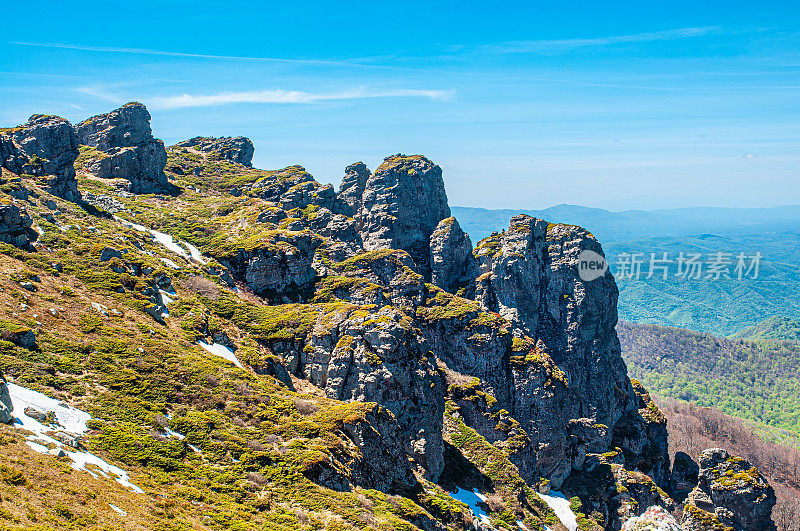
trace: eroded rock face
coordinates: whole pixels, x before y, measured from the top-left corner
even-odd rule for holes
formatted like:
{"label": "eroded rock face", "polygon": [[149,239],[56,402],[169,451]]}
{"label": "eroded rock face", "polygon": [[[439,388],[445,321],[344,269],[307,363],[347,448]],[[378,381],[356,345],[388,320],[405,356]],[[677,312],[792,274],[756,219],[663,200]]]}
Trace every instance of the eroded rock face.
{"label": "eroded rock face", "polygon": [[356,219],[360,229],[361,209],[361,202],[367,182],[371,174],[366,165],[362,162],[358,162],[348,166],[345,170],[345,175],[341,184],[337,198],[336,211],[346,216]]}
{"label": "eroded rock face", "polygon": [[469,237],[461,228],[455,217],[449,217],[440,221],[430,238],[430,248],[431,282],[449,292],[454,293],[459,289],[471,285],[478,273],[478,264],[472,252],[472,243]]}
{"label": "eroded rock face", "polygon": [[273,303],[285,303],[305,300],[312,290],[316,273],[312,267],[315,249],[320,243],[320,239],[308,231],[279,235],[274,242],[266,242],[252,249],[243,249],[232,255],[218,258],[232,273],[235,278],[246,283],[255,293],[265,296]]}
{"label": "eroded rock face", "polygon": [[386,158],[383,163],[367,180],[361,202],[361,222],[360,232],[365,250],[386,249],[399,249],[408,252],[425,278],[429,280],[431,272],[429,242],[432,234],[441,220],[451,216],[443,181],[441,168],[422,156],[395,155]]}
{"label": "eroded rock face", "polygon": [[85,170],[100,178],[120,178],[129,181],[129,191],[135,193],[152,193],[164,190],[168,185],[167,179],[164,173],[167,157],[163,141],[153,138],[150,122],[151,117],[145,106],[140,103],[132,102],[110,112],[92,117],[76,125],[76,132],[79,143],[95,149],[98,153],[90,153],[84,165]]}
{"label": "eroded rock face", "polygon": [[77,201],[79,197],[73,164],[78,156],[78,146],[74,129],[68,121],[61,117],[35,114],[25,124],[0,132],[0,161],[5,168],[17,174],[28,174],[48,178],[46,184],[50,192],[69,201]]}
{"label": "eroded rock face", "polygon": [[195,137],[177,144],[180,147],[189,147],[205,153],[215,153],[220,159],[240,164],[248,167],[252,167],[252,159],[254,152],[254,147],[251,140],[242,136],[236,137]]}
{"label": "eroded rock face", "polygon": [[6,380],[0,372],[0,423],[9,423],[13,421],[13,406],[8,388],[6,384]]}
{"label": "eroded rock face", "polygon": [[345,311],[336,315],[328,315],[318,321],[306,345],[299,354],[297,369],[303,376],[324,390],[328,397],[348,401],[376,402],[395,414],[398,430],[405,442],[405,449],[423,469],[424,475],[433,481],[438,478],[444,467],[442,430],[444,409],[444,397],[443,380],[410,325],[412,321],[400,311],[389,306],[385,306],[374,313]]}
{"label": "eroded rock face", "polygon": [[[481,273],[476,282],[476,299],[485,310],[498,313],[512,323],[514,336],[530,338],[530,345],[514,358],[522,360],[515,364],[511,392],[512,413],[539,446],[538,472],[558,485],[575,469],[581,469],[587,456],[619,446],[625,451],[627,467],[654,475],[657,484],[665,487],[668,476],[668,462],[665,424],[655,417],[650,422],[642,415],[656,406],[636,394],[627,374],[615,330],[617,320],[616,305],[618,293],[613,277],[609,274],[591,281],[583,281],[578,274],[578,256],[584,248],[603,254],[600,244],[585,230],[573,226],[555,225],[524,215],[512,217],[509,229],[480,242],[475,252]],[[591,443],[569,433],[568,427],[573,419],[588,419],[596,425],[607,426],[608,435],[602,444]],[[547,387],[542,375],[558,383]],[[547,370],[549,363],[556,368]]]}
{"label": "eroded rock face", "polygon": [[683,452],[676,452],[674,459],[672,468],[671,483],[672,493],[677,501],[683,501],[686,497],[695,487],[698,483],[699,479],[699,465],[687,454]]}
{"label": "eroded rock face", "polygon": [[771,513],[776,501],[774,490],[756,468],[752,467],[749,462],[720,448],[704,450],[699,459],[699,482],[697,487],[688,495],[684,512],[684,521],[687,529],[714,529],[714,522],[733,528],[737,531],[759,531],[777,529],[771,519]]}
{"label": "eroded rock face", "polygon": [[32,229],[32,220],[25,210],[20,208],[14,204],[0,205],[0,241],[22,248],[27,248],[34,241],[38,238],[38,233]]}

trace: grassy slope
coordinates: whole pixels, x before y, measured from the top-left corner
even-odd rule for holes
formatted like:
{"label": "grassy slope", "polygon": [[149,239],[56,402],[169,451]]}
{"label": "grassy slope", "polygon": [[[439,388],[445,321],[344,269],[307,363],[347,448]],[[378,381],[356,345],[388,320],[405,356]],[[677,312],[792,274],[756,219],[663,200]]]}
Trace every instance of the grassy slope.
{"label": "grassy slope", "polygon": [[[163,248],[148,235],[127,228],[107,216],[49,196],[28,179],[19,182],[36,194],[25,206],[41,230],[40,247],[31,253],[0,243],[0,305],[3,309],[2,329],[12,331],[28,328],[37,334],[37,348],[28,350],[0,340],[0,371],[16,382],[89,411],[94,417],[84,445],[104,459],[127,470],[146,494],[131,493],[107,478],[92,479],[86,472],[69,471],[68,462],[33,452],[13,428],[2,428],[0,445],[0,529],[111,529],[123,522],[130,529],[330,529],[415,530],[419,522],[435,517],[454,529],[464,529],[472,519],[467,507],[447,496],[440,486],[424,482],[422,491],[403,497],[357,487],[340,493],[317,485],[308,478],[318,466],[330,466],[348,475],[347,459],[359,457],[342,428],[346,424],[372,422],[381,409],[373,404],[336,402],[307,382],[295,381],[299,393],[251,368],[269,365],[272,355],[263,342],[271,337],[291,338],[305,333],[318,315],[345,310],[348,305],[338,300],[322,304],[267,306],[246,292],[233,292],[202,267]],[[221,181],[226,187],[269,177],[270,172],[247,171],[240,179],[232,165],[212,163],[225,179],[219,181],[212,170],[179,185],[207,186],[206,193],[186,192],[175,198],[149,195],[118,199],[138,215],[130,219],[183,238],[210,252],[229,252],[254,245],[271,245],[273,233],[252,222],[256,212],[273,206],[248,195],[234,198],[213,189]],[[161,274],[171,277],[176,293],[165,322],[158,322],[145,312],[148,302],[141,292]],[[196,341],[221,330],[237,345],[236,356],[248,367],[242,370],[196,346]],[[98,257],[104,246],[126,251],[123,262],[141,261],[152,273],[117,272],[122,261],[99,262]],[[81,189],[110,194],[107,183],[81,177]],[[535,513],[518,514],[533,525],[541,518],[552,520],[552,510],[538,506]],[[51,210],[43,202],[54,199],[60,214],[52,224],[39,215]],[[181,441],[164,436],[165,425],[187,437]],[[179,272],[166,267],[160,258],[167,258],[182,267]],[[124,519],[110,509],[111,502],[129,513]],[[508,517],[506,502],[500,502],[496,513]],[[23,290],[21,282],[32,280],[35,291]],[[106,316],[97,312],[93,303],[109,308]],[[514,485],[522,481],[511,472]]]}

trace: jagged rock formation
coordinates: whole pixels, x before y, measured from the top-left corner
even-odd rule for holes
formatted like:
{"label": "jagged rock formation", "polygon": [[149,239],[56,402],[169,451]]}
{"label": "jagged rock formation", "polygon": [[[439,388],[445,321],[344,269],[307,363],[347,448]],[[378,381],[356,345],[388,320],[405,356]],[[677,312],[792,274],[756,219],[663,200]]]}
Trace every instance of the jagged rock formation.
{"label": "jagged rock formation", "polygon": [[194,137],[176,144],[179,147],[188,147],[206,153],[215,153],[220,159],[240,164],[244,166],[251,167],[254,148],[252,141],[245,137],[239,136],[237,137]]}
{"label": "jagged rock formation", "polygon": [[365,184],[359,210],[361,214],[360,233],[365,250],[384,249],[388,248],[405,250],[412,258],[425,278],[429,280],[431,273],[429,239],[440,221],[450,216],[441,168],[422,156],[395,155],[386,158]]}
{"label": "jagged rock formation", "polygon": [[320,244],[320,238],[308,231],[291,234],[278,234],[273,241],[261,242],[253,249],[241,249],[230,255],[220,259],[230,270],[234,277],[243,281],[255,292],[266,297],[275,302],[285,302],[306,300],[312,289],[316,274],[312,266],[315,248]]}
{"label": "jagged rock formation", "polygon": [[32,229],[32,220],[25,210],[20,208],[14,204],[0,205],[0,241],[22,248],[26,248],[34,241],[38,238],[38,233]]}
{"label": "jagged rock formation", "polygon": [[328,397],[348,401],[377,402],[391,411],[396,418],[398,432],[405,440],[406,450],[422,468],[422,474],[435,481],[443,470],[442,416],[444,411],[443,383],[431,358],[426,358],[424,350],[405,315],[392,307],[386,306],[373,313],[355,312],[337,313],[317,322],[307,343],[301,352],[297,371],[324,390]]}
{"label": "jagged rock formation", "polygon": [[132,102],[108,113],[91,117],[75,126],[78,142],[95,150],[85,154],[84,169],[98,177],[105,178],[119,178],[129,181],[128,190],[133,193],[151,193],[165,190],[168,184],[164,171],[167,157],[163,141],[154,138],[150,126],[151,117],[145,106],[137,102]]}
{"label": "jagged rock formation", "polygon": [[699,482],[696,488],[690,492],[686,500],[683,525],[685,529],[705,531],[719,528],[723,526],[740,531],[759,531],[774,530],[775,526],[771,519],[771,512],[776,502],[775,492],[761,474],[744,459],[731,455],[723,449],[714,448],[703,451],[699,459]]}
{"label": "jagged rock formation", "polygon": [[456,218],[450,217],[440,221],[430,238],[430,248],[431,282],[449,292],[454,293],[460,288],[467,287],[476,278],[478,270],[478,264],[472,252],[472,243],[469,237],[461,228]]}
{"label": "jagged rock formation", "polygon": [[682,502],[698,483],[699,479],[699,465],[687,454],[683,452],[676,452],[672,466],[672,471],[670,483],[673,496],[677,501]]}
{"label": "jagged rock formation", "polygon": [[0,164],[10,171],[19,174],[27,174],[46,178],[45,184],[51,193],[70,201],[77,201],[79,197],[73,164],[79,154],[75,132],[71,124],[61,117],[36,114],[31,116],[25,124],[10,129],[0,129]]}
{"label": "jagged rock formation", "polygon": [[[523,215],[512,218],[508,231],[481,241],[476,250],[481,274],[476,281],[476,300],[487,310],[499,313],[512,323],[520,340],[527,337],[530,345],[523,354],[554,364],[564,375],[564,387],[554,386],[552,399],[558,407],[542,407],[540,399],[529,400],[542,392],[542,384],[525,373],[515,374],[509,402],[514,405],[513,414],[532,435],[540,449],[538,472],[560,485],[573,468],[581,469],[585,453],[598,453],[598,448],[619,446],[625,451],[627,466],[652,474],[657,484],[665,486],[668,464],[666,453],[666,430],[649,429],[652,424],[664,425],[663,417],[650,422],[642,413],[655,406],[650,402],[640,411],[642,401],[627,376],[615,330],[617,289],[611,274],[589,282],[580,279],[577,268],[578,254],[586,249],[602,253],[599,243],[584,229],[562,225],[555,225]],[[573,419],[590,419],[592,423],[608,427],[608,433],[589,449],[581,438],[568,435],[567,428]]]}
{"label": "jagged rock formation", "polygon": [[345,175],[340,186],[337,198],[337,212],[353,218],[359,223],[358,227],[360,228],[362,198],[366,185],[371,173],[363,162],[356,162],[346,167],[345,171]]}

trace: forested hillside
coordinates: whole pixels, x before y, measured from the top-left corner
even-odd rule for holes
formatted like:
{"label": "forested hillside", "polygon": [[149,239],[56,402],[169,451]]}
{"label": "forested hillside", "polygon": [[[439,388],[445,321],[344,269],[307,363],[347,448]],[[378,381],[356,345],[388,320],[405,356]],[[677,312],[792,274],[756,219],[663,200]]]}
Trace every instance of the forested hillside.
{"label": "forested hillside", "polygon": [[793,342],[734,340],[715,337],[709,334],[653,325],[641,325],[621,321],[617,328],[623,352],[630,374],[660,394],[696,403],[701,406],[713,406],[728,414],[764,423],[772,427],[800,433],[800,346]]}

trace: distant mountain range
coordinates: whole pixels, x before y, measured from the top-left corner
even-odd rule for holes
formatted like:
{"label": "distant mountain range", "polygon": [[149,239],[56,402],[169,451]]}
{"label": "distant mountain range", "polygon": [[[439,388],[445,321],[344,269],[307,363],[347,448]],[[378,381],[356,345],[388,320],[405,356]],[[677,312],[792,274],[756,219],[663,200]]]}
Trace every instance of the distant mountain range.
{"label": "distant mountain range", "polygon": [[[578,225],[590,230],[602,244],[620,290],[619,317],[628,321],[681,327],[726,336],[741,332],[770,316],[780,316],[790,319],[800,319],[800,206],[768,208],[685,208],[653,211],[635,210],[617,212],[571,205],[560,205],[542,210],[492,210],[456,206],[451,209],[464,230],[476,241],[506,227],[512,215],[524,213],[550,221]],[[705,263],[721,252],[728,254],[730,279],[686,279],[677,276],[677,258],[681,255],[700,254]],[[750,258],[761,252],[757,275],[750,274],[739,280],[734,272],[736,257],[740,252]],[[642,262],[639,278],[624,278],[620,273],[620,259],[636,253]],[[659,270],[648,279],[650,255],[671,259],[666,280]]]}

